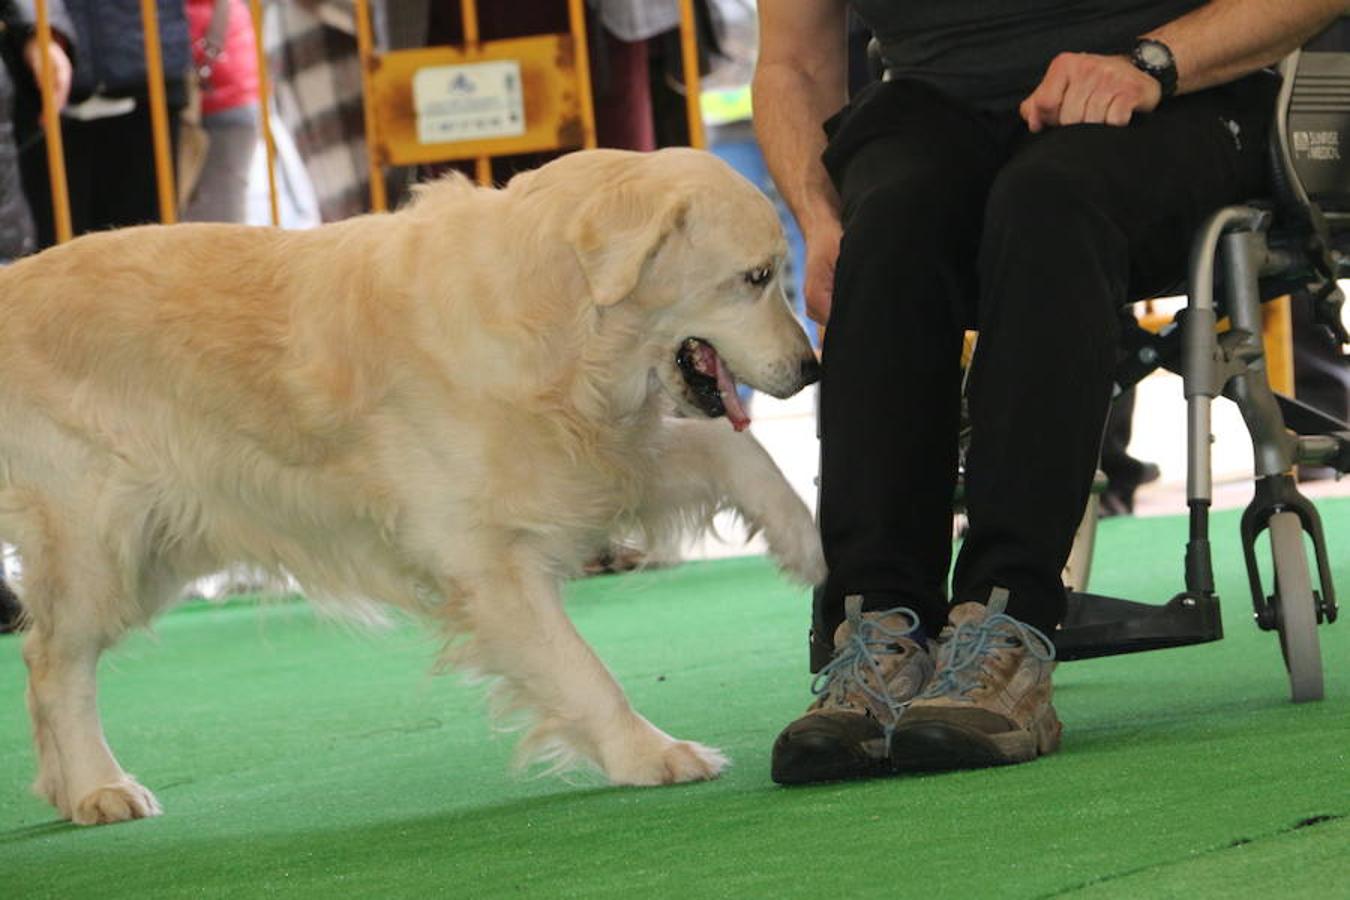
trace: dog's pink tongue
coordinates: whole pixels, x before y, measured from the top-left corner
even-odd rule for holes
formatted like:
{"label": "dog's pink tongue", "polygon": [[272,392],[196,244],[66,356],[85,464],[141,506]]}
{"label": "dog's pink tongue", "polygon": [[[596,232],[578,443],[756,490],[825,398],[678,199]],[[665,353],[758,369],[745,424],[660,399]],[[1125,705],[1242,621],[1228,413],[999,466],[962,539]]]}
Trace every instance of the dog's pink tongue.
{"label": "dog's pink tongue", "polygon": [[750,424],[750,419],[740,400],[736,384],[725,365],[719,357],[715,355],[716,376],[719,389],[726,411],[727,418],[737,432],[745,430]]}

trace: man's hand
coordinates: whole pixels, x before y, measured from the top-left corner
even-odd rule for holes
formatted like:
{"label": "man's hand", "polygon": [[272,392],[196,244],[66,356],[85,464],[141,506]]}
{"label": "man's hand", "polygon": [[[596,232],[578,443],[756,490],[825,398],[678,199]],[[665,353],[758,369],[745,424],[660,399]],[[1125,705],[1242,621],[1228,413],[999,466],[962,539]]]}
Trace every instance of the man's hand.
{"label": "man's hand", "polygon": [[[49,44],[50,50],[49,55],[53,80],[53,97],[58,110],[65,107],[70,91],[72,76],[72,63],[59,43],[54,40]],[[35,79],[40,81],[41,61],[41,54],[38,40],[34,37],[28,40],[23,49],[23,57],[33,73]]]}
{"label": "man's hand", "polygon": [[1162,87],[1156,79],[1135,67],[1127,57],[1071,53],[1062,53],[1053,60],[1040,84],[1021,104],[1019,110],[1030,131],[1036,134],[1047,127],[1090,123],[1126,126],[1136,112],[1152,112],[1161,101]]}
{"label": "man's hand", "polygon": [[824,220],[804,236],[806,245],[804,283],[805,302],[808,315],[822,326],[826,325],[831,311],[835,272],[842,232],[842,228],[836,220]]}

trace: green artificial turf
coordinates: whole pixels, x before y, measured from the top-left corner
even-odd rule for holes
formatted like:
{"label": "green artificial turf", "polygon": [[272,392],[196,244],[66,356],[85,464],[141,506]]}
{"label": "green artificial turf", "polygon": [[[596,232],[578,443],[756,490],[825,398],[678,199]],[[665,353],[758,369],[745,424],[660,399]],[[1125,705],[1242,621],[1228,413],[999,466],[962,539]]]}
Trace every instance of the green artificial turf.
{"label": "green artificial turf", "polygon": [[[668,731],[723,747],[735,765],[716,783],[660,789],[610,789],[589,776],[536,778],[511,772],[512,737],[490,732],[478,689],[428,673],[435,643],[410,624],[371,634],[317,620],[303,603],[188,605],[160,621],[156,637],[135,635],[105,660],[101,680],[105,728],[124,765],[157,792],[167,814],[155,820],[91,829],[66,825],[26,791],[32,771],[17,638],[0,638],[0,896],[82,898],[207,896],[548,897],[1350,897],[1350,621],[1322,629],[1327,700],[1292,706],[1275,637],[1252,626],[1233,512],[1214,515],[1215,554],[1228,638],[1202,647],[1067,664],[1057,674],[1057,705],[1066,728],[1062,753],[1018,768],[793,789],[776,788],[767,775],[772,737],[809,700],[804,637],[810,599],[755,558],[578,582],[569,591],[571,614],[646,716]],[[1183,519],[1107,520],[1100,530],[1093,590],[1161,603],[1180,587]],[[1337,580],[1350,601],[1350,500],[1321,502]]]}

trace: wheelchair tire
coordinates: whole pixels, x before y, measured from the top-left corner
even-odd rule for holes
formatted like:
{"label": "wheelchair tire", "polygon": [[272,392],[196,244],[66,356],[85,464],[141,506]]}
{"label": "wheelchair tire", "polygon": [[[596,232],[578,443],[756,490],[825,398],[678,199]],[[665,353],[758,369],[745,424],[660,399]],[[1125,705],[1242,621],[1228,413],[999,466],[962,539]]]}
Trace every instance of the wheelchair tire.
{"label": "wheelchair tire", "polygon": [[1281,648],[1290,681],[1291,699],[1296,703],[1323,699],[1324,690],[1316,605],[1307,558],[1304,550],[1302,525],[1297,515],[1291,512],[1281,512],[1272,516],[1269,522],[1270,543],[1275,579],[1275,595],[1273,599]]}

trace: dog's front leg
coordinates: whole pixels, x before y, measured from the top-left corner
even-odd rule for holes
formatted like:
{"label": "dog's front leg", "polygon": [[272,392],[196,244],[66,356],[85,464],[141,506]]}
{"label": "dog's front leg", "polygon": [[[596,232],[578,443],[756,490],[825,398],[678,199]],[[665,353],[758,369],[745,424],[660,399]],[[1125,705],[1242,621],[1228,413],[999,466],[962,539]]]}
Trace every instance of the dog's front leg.
{"label": "dog's front leg", "polygon": [[527,708],[534,716],[534,725],[520,747],[525,757],[566,762],[579,755],[596,763],[613,784],[642,785],[668,784],[714,778],[727,763],[720,751],[692,742],[676,740],[635,712],[617,682],[575,629],[562,606],[559,580],[543,563],[516,549],[500,556],[511,561],[494,572],[472,579],[456,578],[456,584],[469,590],[464,599],[471,639],[457,659],[484,673],[501,677],[507,708]]}
{"label": "dog's front leg", "polygon": [[672,419],[666,421],[661,438],[657,480],[651,487],[639,515],[660,534],[662,518],[709,518],[714,511],[730,504],[751,527],[764,533],[770,552],[785,571],[806,584],[815,585],[824,580],[826,569],[819,533],[808,508],[794,490],[762,445],[750,433],[737,433],[722,420]]}

